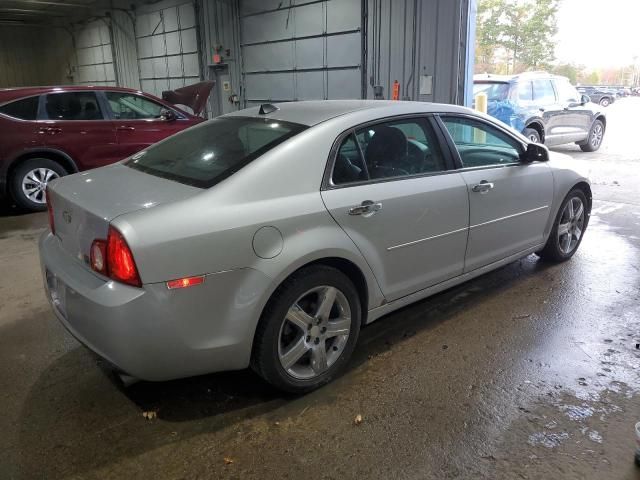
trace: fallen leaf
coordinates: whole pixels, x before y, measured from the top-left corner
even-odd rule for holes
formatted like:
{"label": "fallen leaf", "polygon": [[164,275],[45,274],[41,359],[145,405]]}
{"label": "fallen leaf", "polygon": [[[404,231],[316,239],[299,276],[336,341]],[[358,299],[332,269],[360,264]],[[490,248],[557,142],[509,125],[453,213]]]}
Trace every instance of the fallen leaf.
{"label": "fallen leaf", "polygon": [[224,463],[227,465],[233,464],[234,462],[234,460],[232,458],[228,457],[224,457]]}
{"label": "fallen leaf", "polygon": [[357,414],[354,420],[354,424],[356,425],[360,425],[362,423],[363,419],[361,414]]}

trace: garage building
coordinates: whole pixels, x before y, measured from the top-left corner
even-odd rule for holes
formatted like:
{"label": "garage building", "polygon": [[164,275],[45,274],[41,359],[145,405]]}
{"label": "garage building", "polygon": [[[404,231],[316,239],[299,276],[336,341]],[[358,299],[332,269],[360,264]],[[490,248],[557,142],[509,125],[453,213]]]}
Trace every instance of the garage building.
{"label": "garage building", "polygon": [[91,0],[6,0],[0,7],[0,87],[67,84],[124,86],[139,89],[160,96],[162,92],[206,80],[213,80],[217,83],[206,110],[210,117],[258,103],[315,99],[371,98],[392,98],[395,93],[401,99],[464,104],[468,99],[466,86],[470,84],[473,58],[474,0],[174,0],[126,2]]}

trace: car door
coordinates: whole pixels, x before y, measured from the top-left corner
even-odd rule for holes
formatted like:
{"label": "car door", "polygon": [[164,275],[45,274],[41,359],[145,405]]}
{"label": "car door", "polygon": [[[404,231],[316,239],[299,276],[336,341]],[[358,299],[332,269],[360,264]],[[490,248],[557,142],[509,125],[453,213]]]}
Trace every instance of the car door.
{"label": "car door", "polygon": [[[121,158],[125,158],[149,146],[194,124],[191,120],[162,104],[142,95],[136,93],[123,91],[104,91],[111,117],[115,126]],[[169,111],[171,115],[165,115]]]}
{"label": "car door", "polygon": [[387,300],[391,301],[456,276],[462,274],[467,238],[469,204],[465,181],[460,174],[455,171],[450,157],[445,157],[433,130],[426,118],[415,117],[384,121],[360,127],[344,134],[339,140],[332,162],[331,174],[322,192],[323,201],[333,217],[353,241],[371,267]]}
{"label": "car door", "polygon": [[122,159],[118,155],[115,131],[110,119],[106,118],[95,91],[89,90],[67,91],[49,93],[43,97],[43,120],[38,122],[38,134],[42,136],[46,147],[62,151],[72,158],[80,170],[94,168],[112,163]]}
{"label": "car door", "polygon": [[547,78],[537,78],[532,80],[533,92],[533,102],[537,108],[543,120],[545,133],[545,139],[544,143],[547,145],[555,145],[565,143],[564,136],[566,132],[564,131],[562,117],[564,114],[563,108],[559,102],[554,88],[551,79]]}
{"label": "car door", "polygon": [[544,232],[550,212],[553,196],[553,178],[549,166],[544,163],[520,163],[520,156],[524,151],[524,144],[503,130],[483,120],[464,116],[442,115],[442,121],[453,147],[458,152],[460,172],[467,186],[470,209],[469,236],[464,271],[469,272],[544,243]]}
{"label": "car door", "polygon": [[582,141],[587,138],[593,118],[592,110],[587,105],[583,104],[581,99],[582,95],[571,84],[568,79],[560,77],[553,80],[563,111],[562,118],[562,127],[565,134],[565,142],[571,142]]}

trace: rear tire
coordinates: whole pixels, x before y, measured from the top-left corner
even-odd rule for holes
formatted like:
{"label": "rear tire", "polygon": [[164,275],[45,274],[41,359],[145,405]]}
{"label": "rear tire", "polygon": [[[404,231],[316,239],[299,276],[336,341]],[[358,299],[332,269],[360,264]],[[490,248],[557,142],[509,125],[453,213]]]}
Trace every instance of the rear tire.
{"label": "rear tire", "polygon": [[12,198],[19,207],[25,210],[33,212],[38,211],[42,211],[46,209],[45,189],[50,180],[66,175],[68,172],[58,163],[52,160],[45,158],[32,158],[21,163],[14,171],[10,180],[10,190]]}
{"label": "rear tire", "polygon": [[567,195],[561,205],[546,243],[543,249],[535,254],[544,259],[553,262],[562,262],[568,260],[574,255],[581,243],[588,225],[590,214],[590,210],[588,202],[584,193],[581,189],[575,188]]}
{"label": "rear tire", "polygon": [[540,133],[536,130],[532,128],[525,128],[522,133],[528,139],[532,142],[535,143],[542,143],[541,140]]}
{"label": "rear tire", "polygon": [[268,382],[280,389],[291,393],[300,394],[312,391],[331,381],[344,370],[354,350],[359,334],[361,318],[361,305],[357,291],[350,279],[337,269],[322,264],[301,269],[283,283],[273,295],[263,313],[255,333],[251,367]]}

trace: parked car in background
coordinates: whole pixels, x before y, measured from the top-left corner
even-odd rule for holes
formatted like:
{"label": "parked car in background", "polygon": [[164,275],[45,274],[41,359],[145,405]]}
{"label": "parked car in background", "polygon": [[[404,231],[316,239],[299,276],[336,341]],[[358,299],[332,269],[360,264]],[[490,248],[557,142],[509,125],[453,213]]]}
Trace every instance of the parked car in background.
{"label": "parked car in background", "polygon": [[510,76],[488,75],[475,75],[474,80],[474,96],[482,92],[488,96],[488,114],[500,120],[526,136],[530,141],[550,146],[560,144],[577,143],[584,152],[596,151],[601,145],[606,129],[606,117],[602,110],[585,95],[580,94],[566,77],[537,72]]}
{"label": "parked car in background", "polygon": [[34,211],[45,209],[45,188],[50,180],[67,174],[102,166],[121,160],[173,134],[204,121],[196,115],[201,111],[213,84],[208,82],[164,93],[171,98],[178,98],[181,104],[194,108],[195,116],[166,101],[133,89],[110,87],[73,86],[0,89],[0,197],[10,196],[22,209]]}
{"label": "parked car in background", "polygon": [[533,143],[496,120],[463,107],[416,102],[350,100],[266,104],[213,119],[145,149],[124,162],[53,181],[48,194],[51,229],[40,238],[40,255],[46,291],[56,317],[77,339],[131,378],[159,381],[226,370],[252,368],[276,387],[295,393],[306,393],[332,380],[344,370],[355,347],[361,327],[397,309],[535,252],[553,262],[569,260],[578,248],[587,228],[592,199],[588,180],[568,167],[559,153],[556,163],[545,146]]}
{"label": "parked car in background", "polygon": [[617,95],[613,92],[596,87],[582,86],[577,88],[578,92],[582,94],[590,97],[591,101],[600,105],[603,107],[607,107],[611,104],[615,102]]}

